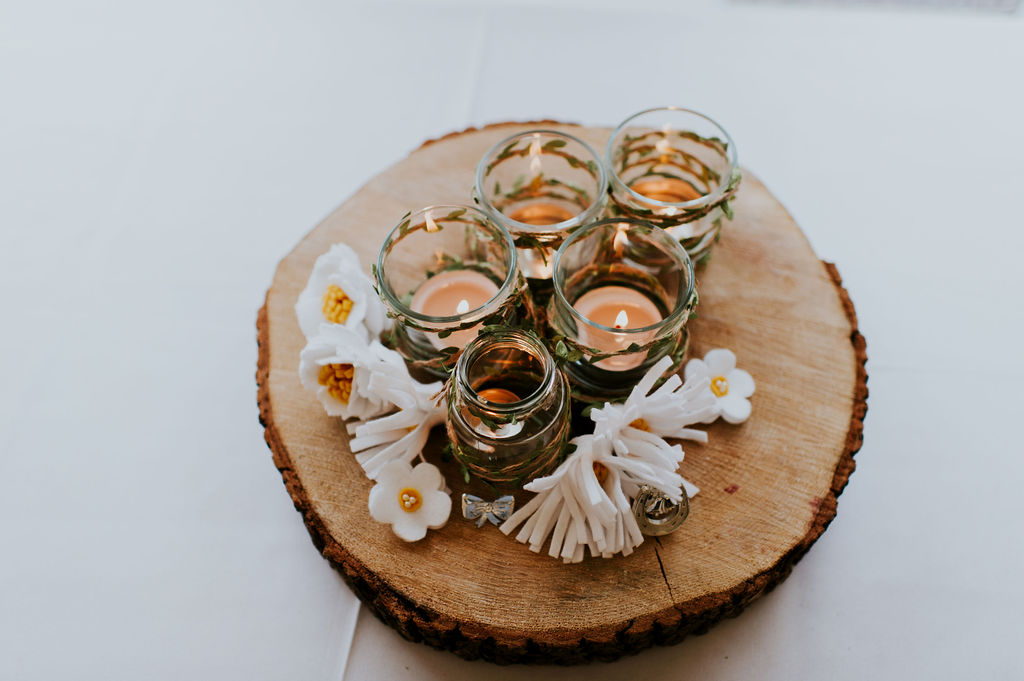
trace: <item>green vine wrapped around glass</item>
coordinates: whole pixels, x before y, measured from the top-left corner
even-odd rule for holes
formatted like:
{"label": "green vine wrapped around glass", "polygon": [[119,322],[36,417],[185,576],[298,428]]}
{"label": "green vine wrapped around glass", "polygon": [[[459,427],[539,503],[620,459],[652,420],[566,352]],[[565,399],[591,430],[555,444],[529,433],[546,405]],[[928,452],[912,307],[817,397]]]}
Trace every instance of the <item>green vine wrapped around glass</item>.
{"label": "green vine wrapped around glass", "polygon": [[694,262],[703,263],[710,255],[712,246],[719,239],[723,220],[732,218],[731,201],[741,181],[735,145],[725,130],[709,117],[694,111],[677,107],[662,107],[643,111],[626,119],[613,132],[607,143],[606,156],[613,202],[609,213],[647,220],[666,230],[680,241]]}
{"label": "green vine wrapped around glass", "polygon": [[551,472],[563,458],[571,431],[570,408],[573,399],[585,404],[623,399],[657,360],[671,355],[673,372],[681,365],[688,341],[685,325],[697,303],[692,264],[680,243],[655,225],[635,219],[607,219],[580,227],[564,241],[553,258],[553,290],[545,321],[516,265],[516,250],[509,232],[474,207],[431,206],[404,217],[383,243],[374,272],[377,290],[395,324],[385,340],[400,353],[410,366],[447,379],[447,427],[452,452],[467,474],[501,487],[517,487],[537,476]]}
{"label": "green vine wrapped around glass", "polygon": [[521,324],[534,326],[532,304],[525,282],[517,267],[516,249],[508,232],[475,207],[456,205],[440,205],[428,207],[404,216],[384,242],[373,271],[377,291],[395,324],[385,341],[402,355],[410,366],[437,376],[446,376],[454,365],[460,350],[484,327],[490,325],[515,326]]}
{"label": "green vine wrapped around glass", "polygon": [[446,423],[452,453],[464,468],[464,474],[478,477],[498,487],[516,489],[529,480],[552,472],[564,456],[570,435],[569,392],[566,379],[539,338],[527,331],[506,328],[479,334],[463,351],[448,384],[447,393],[448,414]]}
{"label": "green vine wrapped around glass", "polygon": [[554,258],[553,293],[547,309],[548,340],[556,356],[563,361],[575,399],[585,402],[613,401],[625,397],[652,365],[667,355],[673,358],[671,371],[677,370],[683,361],[688,341],[686,322],[694,315],[698,300],[692,262],[679,242],[659,227],[644,221],[625,218],[614,218],[593,223],[574,232],[563,244]]}
{"label": "green vine wrapped around glass", "polygon": [[550,280],[554,252],[572,230],[599,217],[606,201],[608,183],[605,169],[596,151],[585,142],[569,134],[547,130],[533,130],[511,136],[498,143],[486,153],[477,166],[474,198],[489,215],[511,233],[518,251],[520,268],[529,279]]}

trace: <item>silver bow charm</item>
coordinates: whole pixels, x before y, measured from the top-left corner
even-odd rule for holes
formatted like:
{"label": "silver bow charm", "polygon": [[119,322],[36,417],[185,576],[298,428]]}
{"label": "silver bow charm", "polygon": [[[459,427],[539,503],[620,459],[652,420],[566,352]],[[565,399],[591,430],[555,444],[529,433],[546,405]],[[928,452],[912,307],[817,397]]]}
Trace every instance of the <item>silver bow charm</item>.
{"label": "silver bow charm", "polygon": [[481,527],[488,520],[496,526],[508,518],[514,509],[515,501],[514,497],[510,495],[503,496],[492,502],[487,502],[476,496],[463,493],[462,498],[462,515],[469,520],[476,520],[477,527]]}

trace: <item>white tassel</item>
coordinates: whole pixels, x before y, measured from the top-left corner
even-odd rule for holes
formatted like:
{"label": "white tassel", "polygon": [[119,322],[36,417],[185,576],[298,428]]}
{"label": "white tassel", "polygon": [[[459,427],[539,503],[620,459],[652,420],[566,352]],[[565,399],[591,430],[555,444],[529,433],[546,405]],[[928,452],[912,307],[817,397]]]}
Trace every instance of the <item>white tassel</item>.
{"label": "white tassel", "polygon": [[[671,363],[670,358],[663,358],[644,376],[623,404],[606,404],[590,413],[596,425],[594,434],[580,436],[572,440],[575,450],[551,475],[531,481],[523,489],[536,493],[534,497],[499,527],[507,536],[519,528],[515,538],[537,553],[548,543],[548,555],[569,563],[582,561],[586,550],[593,556],[629,555],[645,540],[631,508],[631,501],[643,486],[655,488],[679,504],[683,493],[691,498],[699,492],[698,488],[678,474],[677,469],[685,455],[679,444],[669,444],[665,438],[707,441],[706,432],[688,427],[707,418],[717,410],[705,377],[686,384],[675,374],[651,393],[654,385]],[[595,463],[609,471],[603,485],[595,472]]]}
{"label": "white tassel", "polygon": [[349,447],[369,478],[374,481],[388,463],[399,460],[411,464],[418,455],[423,460],[422,451],[433,427],[445,422],[446,406],[443,399],[437,404],[435,397],[442,387],[442,383],[422,384],[411,377],[403,360],[396,354],[389,363],[391,371],[375,374],[372,380],[372,389],[399,410],[393,413],[368,420],[360,420],[347,425],[348,432],[354,436],[349,442]]}

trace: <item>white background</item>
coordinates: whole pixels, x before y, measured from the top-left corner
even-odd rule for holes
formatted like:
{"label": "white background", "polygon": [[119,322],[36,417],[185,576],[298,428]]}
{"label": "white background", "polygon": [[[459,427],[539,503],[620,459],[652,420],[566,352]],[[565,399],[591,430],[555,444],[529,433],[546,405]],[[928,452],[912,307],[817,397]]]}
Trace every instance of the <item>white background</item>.
{"label": "white background", "polygon": [[[582,679],[1021,678],[1024,603],[1021,505],[1024,305],[1024,163],[1024,26],[1020,14],[762,3],[578,0],[563,3],[453,2],[346,4],[329,2],[4,3],[0,17],[0,679]],[[709,634],[607,665],[572,668],[498,668],[406,642],[367,614],[313,547],[264,445],[255,402],[255,315],[277,262],[308,230],[365,181],[429,138],[476,123],[545,117],[610,126],[637,109],[672,102],[706,111],[732,132],[742,159],[790,209],[821,257],[838,262],[868,340],[870,395],[864,447],[834,523],[782,586]]]}

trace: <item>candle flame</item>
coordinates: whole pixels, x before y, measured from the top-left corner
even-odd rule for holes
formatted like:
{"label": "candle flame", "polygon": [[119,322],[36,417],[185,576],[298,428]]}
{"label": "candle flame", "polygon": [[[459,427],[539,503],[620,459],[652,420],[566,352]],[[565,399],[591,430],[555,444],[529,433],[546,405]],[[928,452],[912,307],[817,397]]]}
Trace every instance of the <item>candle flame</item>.
{"label": "candle flame", "polygon": [[534,134],[528,153],[531,158],[530,161],[530,171],[535,175],[539,175],[542,170],[540,156],[542,153],[542,149],[539,134]]}
{"label": "candle flame", "polygon": [[614,324],[615,328],[620,329],[625,328],[629,323],[628,316],[625,309],[620,310],[615,319],[615,323]]}
{"label": "candle flame", "polygon": [[626,232],[628,228],[625,223],[619,223],[617,226],[615,235],[613,239],[613,245],[616,255],[621,255],[624,248],[627,243],[628,239]]}
{"label": "candle flame", "polygon": [[425,230],[429,233],[434,233],[440,231],[441,228],[439,227],[432,217],[432,213],[428,211],[425,215]]}
{"label": "candle flame", "polygon": [[670,123],[665,123],[662,128],[662,133],[663,137],[656,143],[655,148],[660,155],[659,162],[665,164],[669,162],[669,155],[673,150],[668,140],[668,136],[672,129]]}
{"label": "candle flame", "polygon": [[456,314],[464,314],[469,311],[469,305],[468,300],[462,298],[456,307]]}
{"label": "candle flame", "polygon": [[542,153],[542,149],[540,141],[540,134],[535,132],[528,152],[531,157],[535,157],[540,155]]}

